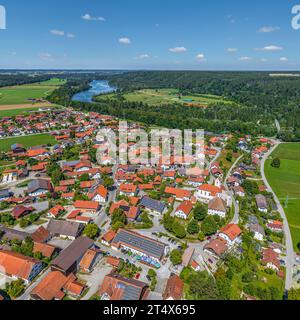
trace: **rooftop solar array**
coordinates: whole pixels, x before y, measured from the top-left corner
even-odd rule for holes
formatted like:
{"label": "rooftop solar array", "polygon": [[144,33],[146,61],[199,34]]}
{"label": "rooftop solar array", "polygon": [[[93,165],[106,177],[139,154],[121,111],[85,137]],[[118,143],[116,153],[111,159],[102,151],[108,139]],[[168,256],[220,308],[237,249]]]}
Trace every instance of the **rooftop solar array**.
{"label": "rooftop solar array", "polygon": [[132,247],[137,250],[151,257],[154,257],[158,259],[161,259],[164,254],[165,247],[167,246],[166,244],[141,236],[135,233],[132,233],[125,230],[120,230],[116,236],[113,242],[113,243],[118,244],[116,243],[121,243],[129,247]]}

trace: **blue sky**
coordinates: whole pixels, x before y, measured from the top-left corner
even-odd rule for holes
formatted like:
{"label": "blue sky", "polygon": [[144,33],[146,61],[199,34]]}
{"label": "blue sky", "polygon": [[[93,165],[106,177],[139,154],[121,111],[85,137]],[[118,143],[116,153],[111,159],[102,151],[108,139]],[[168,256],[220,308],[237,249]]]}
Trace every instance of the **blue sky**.
{"label": "blue sky", "polygon": [[0,68],[43,68],[122,69],[184,69],[207,70],[291,70],[300,69],[300,30],[296,31],[291,26],[292,15],[291,10],[294,5],[300,4],[300,0],[255,0],[249,1],[229,0],[96,0],[0,0],[0,5],[5,6],[7,14],[7,30],[0,30]]}

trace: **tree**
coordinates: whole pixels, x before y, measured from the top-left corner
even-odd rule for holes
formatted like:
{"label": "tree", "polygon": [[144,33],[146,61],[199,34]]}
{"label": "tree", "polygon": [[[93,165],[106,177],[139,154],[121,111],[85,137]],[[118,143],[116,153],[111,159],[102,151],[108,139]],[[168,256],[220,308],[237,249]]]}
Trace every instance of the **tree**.
{"label": "tree", "polygon": [[288,299],[291,300],[295,300],[293,301],[300,300],[300,289],[291,289],[288,293]]}
{"label": "tree", "polygon": [[202,223],[201,227],[201,231],[203,232],[205,236],[209,236],[216,233],[218,229],[218,226],[215,220],[212,216],[207,216]]}
{"label": "tree", "polygon": [[16,298],[18,297],[24,292],[25,288],[24,282],[22,279],[18,279],[18,280],[6,284],[6,291],[8,295],[12,298]]}
{"label": "tree", "polygon": [[203,221],[207,215],[207,210],[205,206],[201,204],[197,204],[195,208],[194,207],[193,215],[194,213],[194,218],[199,221]]}
{"label": "tree", "polygon": [[92,239],[94,239],[98,236],[100,229],[99,231],[99,227],[95,224],[88,224],[87,226],[86,224],[85,230],[84,228],[83,234]]}
{"label": "tree", "polygon": [[271,166],[275,168],[280,168],[281,164],[281,162],[279,158],[274,158],[272,161]]}
{"label": "tree", "polygon": [[181,239],[185,238],[186,234],[186,231],[183,225],[182,226],[179,222],[175,221],[173,225],[172,229],[176,237],[180,238]]}
{"label": "tree", "polygon": [[116,209],[113,213],[111,219],[111,223],[113,226],[116,222],[120,222],[124,225],[127,224],[127,218],[123,210],[119,208],[120,209]]}
{"label": "tree", "polygon": [[219,294],[217,286],[214,280],[211,276],[209,276],[207,272],[199,272],[191,275],[188,280],[189,286],[189,292],[193,297],[196,300],[216,300],[219,298]]}
{"label": "tree", "polygon": [[198,235],[198,240],[202,241],[201,242],[205,240],[205,236],[203,232],[201,230]]}
{"label": "tree", "polygon": [[82,175],[81,176],[79,180],[81,181],[79,182],[89,181],[89,175],[90,174],[86,173]]}
{"label": "tree", "polygon": [[174,251],[171,251],[170,258],[170,260],[174,266],[179,265],[182,263],[182,252],[180,250],[176,249],[172,250]]}
{"label": "tree", "polygon": [[104,176],[103,177],[103,184],[107,189],[111,189],[109,188],[113,187],[114,183],[114,179],[106,175]]}
{"label": "tree", "polygon": [[194,219],[190,221],[187,227],[187,232],[190,234],[194,234],[199,233],[200,228],[199,227],[198,222]]}

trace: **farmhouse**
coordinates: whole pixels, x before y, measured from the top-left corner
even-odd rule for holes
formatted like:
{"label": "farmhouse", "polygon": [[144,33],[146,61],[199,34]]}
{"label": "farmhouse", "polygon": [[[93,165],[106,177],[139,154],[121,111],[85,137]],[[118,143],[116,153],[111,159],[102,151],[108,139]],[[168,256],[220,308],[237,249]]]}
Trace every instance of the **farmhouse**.
{"label": "farmhouse", "polygon": [[86,253],[88,249],[93,248],[94,242],[90,239],[86,237],[80,237],[75,240],[65,249],[60,253],[58,257],[53,260],[51,264],[51,271],[60,271],[65,275],[69,275],[69,274],[78,270],[79,264],[82,259]]}
{"label": "farmhouse", "polygon": [[52,237],[60,237],[67,238],[73,240],[79,236],[83,230],[84,227],[85,226],[79,223],[61,220],[57,220],[51,219],[49,223],[48,224],[47,229],[50,233]]}

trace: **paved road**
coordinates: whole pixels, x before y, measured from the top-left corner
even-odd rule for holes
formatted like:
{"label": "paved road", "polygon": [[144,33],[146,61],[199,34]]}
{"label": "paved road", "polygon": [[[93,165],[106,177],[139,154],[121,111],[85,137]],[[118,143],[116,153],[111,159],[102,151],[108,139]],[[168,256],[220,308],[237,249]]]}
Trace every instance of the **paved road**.
{"label": "paved road", "polygon": [[295,259],[295,255],[293,247],[292,239],[287,218],[286,217],[284,210],[278,198],[272,189],[266,178],[264,170],[265,162],[268,158],[278,146],[281,143],[273,139],[273,141],[275,144],[273,148],[271,148],[269,152],[265,154],[261,162],[261,172],[262,178],[267,188],[267,191],[272,193],[279,212],[283,220],[284,226],[284,231],[286,242],[286,270],[285,289],[288,290],[292,287],[293,267]]}

